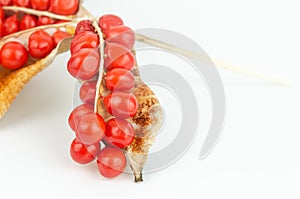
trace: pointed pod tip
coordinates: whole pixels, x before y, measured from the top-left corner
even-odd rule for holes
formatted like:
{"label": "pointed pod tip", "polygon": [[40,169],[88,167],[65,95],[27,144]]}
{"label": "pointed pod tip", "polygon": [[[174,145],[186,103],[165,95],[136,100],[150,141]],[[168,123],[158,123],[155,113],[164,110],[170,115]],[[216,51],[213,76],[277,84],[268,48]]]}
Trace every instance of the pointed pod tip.
{"label": "pointed pod tip", "polygon": [[143,177],[142,172],[136,172],[138,173],[134,173],[135,181],[136,183],[143,182]]}

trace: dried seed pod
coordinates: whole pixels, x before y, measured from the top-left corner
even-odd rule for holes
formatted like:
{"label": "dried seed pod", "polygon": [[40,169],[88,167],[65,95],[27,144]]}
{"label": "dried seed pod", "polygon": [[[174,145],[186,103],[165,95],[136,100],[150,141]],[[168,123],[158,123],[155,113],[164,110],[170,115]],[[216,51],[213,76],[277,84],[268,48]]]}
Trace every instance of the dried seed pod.
{"label": "dried seed pod", "polygon": [[162,125],[163,119],[163,112],[161,107],[159,101],[151,89],[141,80],[139,75],[136,75],[137,82],[135,87],[132,92],[136,97],[139,105],[137,114],[130,120],[135,124],[135,132],[136,134],[133,142],[127,149],[127,155],[130,162],[130,166],[133,172],[135,178],[135,182],[143,181],[142,172],[144,166],[147,160],[148,153],[150,148],[154,142],[157,135]]}
{"label": "dried seed pod", "polygon": [[[148,153],[150,148],[154,142],[158,132],[162,125],[163,117],[163,113],[162,108],[157,98],[152,90],[142,81],[139,70],[137,64],[131,71],[134,76],[135,80],[135,86],[129,91],[137,98],[138,108],[136,114],[132,117],[128,119],[134,127],[135,131],[133,142],[126,149],[126,153],[133,173],[135,178],[135,182],[139,182],[143,181],[142,171],[147,160]],[[98,113],[102,115],[106,121],[113,117],[108,113],[103,101],[103,96],[105,96],[110,92],[105,84],[105,80],[104,63],[102,62],[98,82],[95,109]],[[99,27],[95,25],[97,23],[94,23],[98,32],[99,32],[100,37],[104,36]],[[104,60],[104,49],[102,49],[101,52]]]}
{"label": "dried seed pod", "polygon": [[[142,181],[142,171],[147,159],[149,149],[155,140],[155,138],[162,124],[162,109],[157,98],[153,92],[141,79],[137,66],[133,67],[136,63],[135,58],[131,50],[134,43],[134,34],[132,30],[125,26],[121,26],[102,31],[98,25],[99,19],[95,19],[91,14],[82,7],[78,9],[72,8],[70,12],[66,12],[69,16],[63,15],[64,13],[59,10],[54,12],[59,14],[56,14],[45,11],[37,11],[30,8],[10,6],[4,6],[3,11],[9,13],[8,17],[14,15],[20,20],[24,15],[43,16],[50,20],[59,21],[57,24],[45,25],[38,27],[30,24],[26,26],[25,30],[8,35],[1,39],[0,44],[0,48],[7,42],[14,41],[18,41],[27,48],[28,39],[33,32],[41,29],[53,35],[56,30],[63,28],[72,36],[75,32],[74,24],[78,22],[77,18],[84,17],[93,18],[92,25],[96,30],[91,29],[92,32],[97,32],[100,40],[100,68],[98,74],[91,77],[93,79],[97,79],[96,94],[94,106],[95,112],[101,115],[106,121],[110,119],[114,116],[120,119],[125,119],[125,115],[128,122],[130,122],[135,131],[133,139],[128,139],[125,145],[118,143],[125,148],[130,165],[135,177],[136,182]],[[38,73],[50,64],[58,54],[69,50],[71,39],[63,39],[69,35],[58,32],[54,38],[55,44],[55,48],[46,57],[42,56],[34,56],[36,57],[45,57],[41,59],[34,58],[29,55],[27,63],[21,68],[14,70],[9,70],[0,65],[0,119],[4,115],[12,102],[25,85]],[[131,102],[128,106],[128,103],[119,104],[119,108],[124,108],[123,112],[130,109],[130,113],[126,115],[122,113],[114,114],[114,111],[107,111],[103,101],[104,97],[115,90],[120,94],[116,97],[124,97],[128,96]],[[126,49],[129,48],[127,53],[115,61],[113,66],[109,67],[109,62],[107,67],[105,67],[105,60],[104,39],[108,39],[111,44],[115,47],[119,45]],[[115,71],[111,74],[110,87],[106,87],[104,77],[108,71],[114,68],[119,68],[119,64],[123,66],[123,72],[119,74]],[[130,85],[121,87],[115,85],[115,80],[130,83]],[[120,171],[116,171],[115,176],[120,174]],[[124,70],[130,71],[129,75]],[[102,163],[98,160],[98,166]],[[79,30],[84,31],[86,27]],[[122,78],[117,76],[123,74]],[[87,29],[91,24],[87,24]],[[114,24],[120,25],[120,22]],[[74,14],[75,10],[79,11]],[[90,48],[89,45],[84,47]],[[92,103],[93,99],[88,102]]]}
{"label": "dried seed pod", "polygon": [[[46,57],[40,60],[30,57],[25,66],[19,69],[15,70],[9,70],[0,65],[0,119],[4,116],[11,104],[18,94],[23,88],[32,78],[46,67],[55,59],[56,55],[64,52],[69,50],[71,39],[66,39],[57,44],[57,42],[66,36],[59,35],[60,38],[56,37],[54,38],[56,42],[56,46],[50,54]],[[0,49],[7,42],[16,40],[21,42],[27,41],[30,34],[35,31],[39,29],[47,30],[64,28],[68,34],[73,35],[75,31],[74,27],[77,22],[77,18],[85,18],[87,17],[92,18],[93,16],[82,6],[78,4],[79,8],[78,8],[76,13],[72,13],[71,15],[61,15],[52,13],[48,11],[40,11],[46,9],[36,10],[29,8],[12,6],[12,2],[4,1],[0,3],[1,10],[0,11],[1,16],[0,17],[4,20],[5,15],[10,16],[16,14],[19,21],[26,15],[39,16],[45,16],[50,19],[54,19],[59,21],[63,20],[65,23],[54,24],[48,25],[44,25],[39,27],[35,27],[19,32],[8,35],[0,40]],[[2,30],[2,19],[0,21],[0,27]],[[1,31],[0,29],[0,38],[2,35]],[[80,1],[76,1],[75,3]]]}
{"label": "dried seed pod", "polygon": [[[7,69],[0,65],[0,119],[2,118],[18,94],[29,81],[37,74],[50,64],[55,58],[59,54],[69,50],[71,39],[64,39],[59,44],[55,43],[56,47],[47,56],[42,59],[37,59],[29,56],[27,63],[22,67],[18,69],[14,70]],[[74,27],[76,23],[76,18],[91,15],[83,8],[81,6],[76,15],[68,16],[59,15],[55,14],[45,11],[39,11],[28,8],[12,6],[6,6],[2,8],[5,13],[10,13],[10,15],[16,13],[17,19],[22,19],[22,17],[26,15],[39,16],[46,16],[58,20],[66,20],[65,23],[54,24],[38,27],[32,27],[26,30],[18,32],[8,35],[4,37],[0,40],[0,49],[6,43],[12,41],[17,41],[21,43],[28,49],[28,39],[31,34],[36,31],[41,29],[49,33],[53,34],[57,30],[63,30],[69,34],[69,35],[73,35],[75,30]],[[58,39],[58,41],[62,39]]]}
{"label": "dried seed pod", "polygon": [[[150,148],[154,142],[158,132],[162,126],[163,118],[163,113],[162,108],[157,98],[154,93],[141,79],[140,75],[138,71],[138,67],[136,67],[132,70],[136,81],[134,88],[130,90],[135,96],[137,100],[138,104],[138,109],[136,115],[128,120],[133,124],[135,130],[135,134],[134,139],[130,146],[126,147],[126,153],[133,173],[135,178],[135,182],[139,182],[143,181],[142,172],[144,166],[147,160],[148,153]],[[97,101],[96,108],[97,112],[103,116],[106,121],[113,117],[107,112],[102,100],[101,96],[105,96],[109,91],[106,87],[103,80],[98,80],[102,82],[99,88],[98,86],[99,93],[96,97]]]}
{"label": "dried seed pod", "polygon": [[[55,58],[58,54],[64,52],[68,50],[70,45],[71,39],[66,39],[61,42],[53,49],[51,53],[44,58],[39,60],[30,57],[24,67],[16,70],[10,70],[3,68],[0,64],[0,118],[2,118],[18,94],[29,81],[37,74],[49,65]],[[33,31],[28,31],[18,35],[12,35],[1,40],[0,43],[0,48],[4,44],[9,41],[17,40],[21,41],[27,39],[32,32]]]}

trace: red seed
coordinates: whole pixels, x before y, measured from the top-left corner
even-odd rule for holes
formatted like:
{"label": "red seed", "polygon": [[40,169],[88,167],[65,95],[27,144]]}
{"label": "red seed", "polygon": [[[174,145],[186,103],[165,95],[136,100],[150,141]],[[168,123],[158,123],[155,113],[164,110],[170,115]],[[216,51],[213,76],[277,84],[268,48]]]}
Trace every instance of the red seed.
{"label": "red seed", "polygon": [[80,89],[80,98],[82,102],[89,104],[94,104],[95,102],[96,92],[96,88],[97,80],[91,80],[93,81],[88,81],[82,84],[82,85]]}
{"label": "red seed", "polygon": [[0,39],[2,37],[3,23],[1,18],[0,21]]}
{"label": "red seed", "polygon": [[17,69],[25,65],[28,59],[28,53],[26,49],[23,45],[18,42],[13,42],[15,41],[11,42],[8,42],[2,46],[0,55],[2,62],[2,66],[9,69]]}
{"label": "red seed", "polygon": [[15,5],[17,6],[29,8],[31,7],[31,3],[30,0],[13,0]]}
{"label": "red seed", "polygon": [[91,105],[87,104],[83,104],[81,105],[76,107],[71,113],[68,119],[69,126],[70,126],[73,131],[76,131],[77,127],[79,121],[82,116],[88,113],[93,113],[94,111],[94,107]]}
{"label": "red seed", "polygon": [[31,4],[33,9],[45,11],[48,10],[50,4],[50,0],[31,0]]}
{"label": "red seed", "polygon": [[55,14],[66,15],[72,15],[76,13],[78,11],[79,7],[79,0],[51,0],[50,2],[50,6],[49,11],[55,13]]}
{"label": "red seed", "polygon": [[57,21],[47,16],[40,16],[38,19],[38,26],[47,25],[53,24]]}
{"label": "red seed", "polygon": [[80,141],[85,144],[90,145],[101,141],[104,136],[105,130],[106,130],[105,123],[103,119],[99,114],[95,113],[88,113],[81,117],[78,124],[76,134]]}
{"label": "red seed", "polygon": [[72,55],[68,62],[67,68],[70,74],[74,77],[81,80],[89,80],[93,78],[97,73],[99,69],[100,59],[100,54],[98,49],[93,49],[85,48],[87,49],[82,49]]}
{"label": "red seed", "polygon": [[95,48],[99,46],[99,39],[98,35],[92,32],[88,31],[84,31],[76,35],[73,39],[71,43],[71,48],[70,46],[71,52],[71,54],[73,54],[77,52],[81,49],[88,48]]}
{"label": "red seed", "polygon": [[107,178],[113,178],[118,176],[123,173],[127,163],[126,160],[126,156],[125,158],[124,152],[119,149],[113,147],[109,147],[109,146],[101,150],[98,156],[97,160],[98,170],[101,175]]}
{"label": "red seed", "polygon": [[61,41],[64,39],[69,38],[73,35],[70,35],[69,33],[59,30],[57,30],[52,36],[54,40],[55,44],[55,46]]}
{"label": "red seed", "polygon": [[4,20],[5,16],[5,13],[1,5],[0,6],[0,20]]}
{"label": "red seed", "polygon": [[106,86],[109,90],[114,91],[122,91],[129,90],[134,87],[135,81],[134,76],[131,71],[125,69],[119,68],[118,68],[108,71],[108,72],[105,77],[104,76]]}
{"label": "red seed", "polygon": [[11,16],[5,19],[2,25],[2,35],[4,36],[17,32],[19,29],[19,23],[17,17],[17,15],[12,15],[14,16]]}
{"label": "red seed", "polygon": [[58,20],[54,23],[57,24],[69,22],[68,20]]}
{"label": "red seed", "polygon": [[131,51],[124,47],[120,45],[112,43],[106,43],[105,51],[105,55],[106,55],[104,64],[106,69],[109,70],[111,70],[117,68],[123,68],[129,70],[130,70],[134,67],[135,63],[135,58]]}
{"label": "red seed", "polygon": [[89,31],[94,32],[95,30],[95,29],[92,24],[90,20],[83,20],[79,22],[76,27],[75,34],[75,35],[85,31]]}
{"label": "red seed", "polygon": [[20,30],[24,30],[32,28],[37,26],[37,18],[35,16],[31,15],[26,15],[21,19],[20,24]]}
{"label": "red seed", "polygon": [[114,146],[121,148],[124,148],[130,145],[132,142],[134,138],[134,128],[132,124],[126,120],[118,119],[114,118],[109,120],[108,120],[106,124],[105,141],[109,143]]}
{"label": "red seed", "polygon": [[42,30],[39,30],[31,34],[28,40],[28,46],[29,52],[32,57],[40,59],[45,57],[50,54],[54,47],[55,46],[53,38],[46,32]]}
{"label": "red seed", "polygon": [[11,6],[13,4],[13,0],[0,0],[0,5],[5,6]]}
{"label": "red seed", "polygon": [[107,31],[105,33],[105,39],[109,42],[118,44],[123,46],[127,48],[128,49],[132,49],[134,45],[135,41],[135,35],[132,29],[126,26],[117,26],[111,28]]}
{"label": "red seed", "polygon": [[124,25],[122,19],[119,17],[115,15],[109,14],[101,16],[98,23],[100,28],[101,28],[101,31],[105,33],[106,32],[111,28],[117,26],[119,26]]}
{"label": "red seed", "polygon": [[74,139],[70,147],[70,152],[72,159],[76,162],[80,164],[87,164],[91,162],[96,158],[100,151],[101,145],[100,147],[100,142],[90,145],[86,145],[82,143],[77,139]]}
{"label": "red seed", "polygon": [[113,92],[106,96],[103,101],[106,108],[109,113],[117,118],[124,119],[126,119],[132,117],[136,114],[138,107],[138,103],[136,98],[132,93],[128,92]]}

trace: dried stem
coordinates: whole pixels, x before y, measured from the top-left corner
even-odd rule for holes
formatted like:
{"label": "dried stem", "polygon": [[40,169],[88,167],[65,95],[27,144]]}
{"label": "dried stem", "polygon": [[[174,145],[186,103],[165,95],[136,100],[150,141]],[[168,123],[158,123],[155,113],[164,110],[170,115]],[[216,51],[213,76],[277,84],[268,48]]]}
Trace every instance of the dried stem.
{"label": "dried stem", "polygon": [[100,89],[102,82],[103,75],[104,69],[104,51],[105,43],[102,31],[101,30],[98,25],[98,19],[94,19],[93,21],[93,25],[99,37],[100,45],[100,59],[99,74],[97,83],[96,88],[97,88],[96,90],[95,105],[94,110],[97,114],[98,110],[99,112],[98,107],[98,101],[101,96]]}
{"label": "dried stem", "polygon": [[215,58],[210,59],[210,58],[205,55],[200,54],[192,51],[175,46],[162,41],[151,38],[141,34],[136,33],[136,40],[140,42],[144,43],[160,48],[179,54],[184,56],[187,57],[198,60],[202,62],[209,63],[212,61],[219,67],[224,69],[238,73],[249,76],[264,80],[281,85],[286,86],[290,86],[291,84],[278,78],[263,74],[253,71],[239,67],[233,65],[223,60]]}

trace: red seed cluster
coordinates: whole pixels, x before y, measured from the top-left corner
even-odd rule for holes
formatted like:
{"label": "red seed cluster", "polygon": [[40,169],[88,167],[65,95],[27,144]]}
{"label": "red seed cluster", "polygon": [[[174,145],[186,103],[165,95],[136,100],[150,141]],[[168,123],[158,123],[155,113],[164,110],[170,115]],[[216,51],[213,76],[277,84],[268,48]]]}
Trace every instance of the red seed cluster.
{"label": "red seed cluster", "polygon": [[36,10],[44,11],[48,11],[60,15],[64,15],[66,16],[76,14],[79,8],[79,0],[62,0],[64,1],[58,0],[0,0],[0,38],[16,32],[28,29],[39,26],[47,25],[57,23],[61,23],[62,21],[51,18],[47,16],[36,16],[28,14],[17,12],[13,14],[10,12],[5,13],[2,6],[16,6],[35,9]]}
{"label": "red seed cluster", "polygon": [[[132,124],[126,120],[136,115],[138,105],[136,97],[129,91],[135,86],[135,79],[132,70],[135,65],[135,59],[132,50],[135,40],[134,32],[128,27],[124,26],[123,22],[118,16],[112,15],[104,15],[98,20],[98,25],[103,35],[106,44],[100,44],[100,38],[90,20],[84,20],[78,23],[75,32],[75,36],[71,44],[71,56],[68,62],[67,69],[72,76],[82,81],[79,95],[83,104],[75,108],[69,117],[69,125],[76,134],[76,138],[71,145],[71,155],[74,161],[81,163],[86,163],[87,158],[94,154],[94,158],[89,158],[90,162],[97,158],[98,169],[101,175],[108,178],[112,178],[119,175],[123,172],[126,165],[126,158],[124,154],[123,149],[130,145],[134,138],[134,128]],[[108,121],[104,121],[101,115],[93,112],[97,90],[97,82],[103,79],[98,80],[101,57],[104,59],[104,73],[103,82],[107,90],[111,92],[105,96],[101,96],[104,105],[107,111],[112,117]],[[106,146],[96,154],[88,150],[89,146],[98,145],[101,140]],[[105,45],[104,55],[100,56],[99,45]],[[77,143],[80,147],[76,149],[73,143]],[[74,153],[79,149],[85,153]]]}
{"label": "red seed cluster", "polygon": [[44,11],[48,11],[56,14],[63,15],[72,15],[76,13],[78,11],[79,7],[79,0],[30,0],[0,0],[0,5],[3,6],[17,6],[21,7],[30,8],[37,10]]}
{"label": "red seed cluster", "polygon": [[44,58],[49,55],[59,42],[63,39],[72,36],[65,32],[61,33],[62,31],[58,29],[52,36],[44,30],[38,30],[30,34],[26,43],[29,45],[27,47],[19,41],[12,41],[5,43],[2,47],[0,51],[0,58],[2,66],[8,69],[12,69],[13,70],[18,69],[26,65],[27,62],[30,56],[35,59],[40,59]]}

